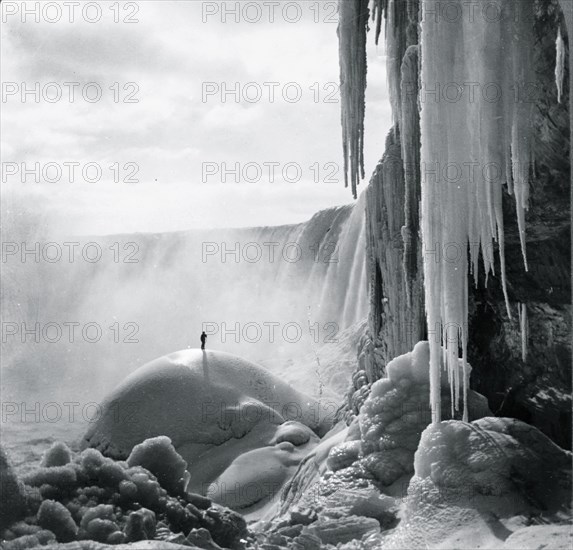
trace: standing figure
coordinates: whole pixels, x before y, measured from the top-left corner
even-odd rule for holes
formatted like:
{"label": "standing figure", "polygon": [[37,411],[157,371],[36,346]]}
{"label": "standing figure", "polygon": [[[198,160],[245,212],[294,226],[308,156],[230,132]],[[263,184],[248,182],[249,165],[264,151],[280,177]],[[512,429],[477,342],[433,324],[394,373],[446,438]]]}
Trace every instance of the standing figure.
{"label": "standing figure", "polygon": [[203,331],[200,337],[201,343],[201,350],[205,350],[205,344],[207,337],[206,333]]}

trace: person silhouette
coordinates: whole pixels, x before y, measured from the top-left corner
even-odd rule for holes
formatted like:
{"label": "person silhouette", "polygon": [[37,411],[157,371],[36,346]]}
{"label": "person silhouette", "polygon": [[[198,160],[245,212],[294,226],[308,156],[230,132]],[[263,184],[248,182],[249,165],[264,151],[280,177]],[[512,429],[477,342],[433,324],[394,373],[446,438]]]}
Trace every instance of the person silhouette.
{"label": "person silhouette", "polygon": [[203,331],[200,337],[201,343],[201,350],[205,350],[205,344],[207,337],[206,333]]}

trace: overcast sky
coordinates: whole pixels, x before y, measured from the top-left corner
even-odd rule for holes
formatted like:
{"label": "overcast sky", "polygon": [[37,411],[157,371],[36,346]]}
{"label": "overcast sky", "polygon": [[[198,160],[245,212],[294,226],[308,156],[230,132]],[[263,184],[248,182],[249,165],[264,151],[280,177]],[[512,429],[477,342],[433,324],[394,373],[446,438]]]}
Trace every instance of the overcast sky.
{"label": "overcast sky", "polygon": [[[4,196],[14,189],[68,231],[91,234],[142,231],[167,231],[201,227],[273,225],[303,221],[320,209],[352,201],[350,190],[343,187],[340,118],[337,26],[334,1],[242,2],[238,15],[231,13],[237,2],[167,1],[146,0],[137,2],[94,2],[88,11],[61,4],[61,16],[55,2],[39,13],[39,24],[32,13],[22,22],[22,3],[2,2],[2,151]],[[383,151],[384,139],[392,121],[386,91],[384,50],[370,46],[366,134],[366,171],[370,175]],[[32,169],[39,162],[41,182],[35,183],[35,173],[22,176],[22,168]],[[239,163],[239,182],[231,172],[223,183],[223,163],[232,171]],[[68,180],[72,168],[76,176],[73,183]],[[23,85],[31,92],[22,98]],[[75,23],[69,22],[73,8]]]}

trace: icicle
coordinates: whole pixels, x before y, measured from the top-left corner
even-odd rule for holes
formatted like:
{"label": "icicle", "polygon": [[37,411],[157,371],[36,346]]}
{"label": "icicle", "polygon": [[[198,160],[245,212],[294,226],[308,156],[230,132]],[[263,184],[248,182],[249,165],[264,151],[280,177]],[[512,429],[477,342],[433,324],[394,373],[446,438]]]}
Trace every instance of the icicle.
{"label": "icicle", "polygon": [[402,236],[404,244],[403,261],[403,270],[405,275],[407,298],[410,305],[412,304],[412,287],[418,271],[419,223],[419,205],[420,197],[419,193],[420,179],[420,129],[418,103],[418,84],[419,76],[418,67],[419,61],[418,46],[410,46],[404,56],[401,69],[401,118],[400,122],[401,134],[402,157],[404,165],[405,193],[404,209],[405,213],[405,224],[402,229]]}
{"label": "icicle", "polygon": [[528,324],[527,305],[524,303],[518,303],[518,312],[520,329],[521,337],[521,344],[522,360],[524,363],[527,361],[528,349],[528,343],[529,329]]}
{"label": "icicle", "polygon": [[[494,21],[483,18],[459,17],[455,21],[427,15],[421,17],[421,81],[427,90],[441,90],[439,100],[425,99],[421,91],[421,166],[439,166],[437,173],[422,169],[422,228],[427,327],[442,327],[442,341],[430,339],[430,397],[433,421],[440,421],[440,364],[443,359],[457,410],[460,394],[464,400],[464,418],[467,418],[468,370],[467,366],[468,266],[467,248],[469,243],[474,274],[477,278],[478,253],[481,248],[487,281],[488,273],[494,274],[494,259],[490,251],[497,240],[500,257],[500,276],[509,316],[510,312],[507,293],[502,200],[502,187],[504,182],[514,192],[524,263],[527,270],[525,247],[525,211],[528,205],[532,157],[532,104],[527,97],[527,85],[533,81],[531,52],[533,45],[533,32],[530,14],[532,0],[515,1],[503,0],[503,16]],[[443,87],[448,83],[498,83],[502,96],[496,101],[487,100],[482,88],[470,97],[470,89],[456,101],[447,101]],[[469,165],[479,168],[457,179],[446,176],[443,169],[452,166],[459,170]],[[428,14],[440,13],[440,0],[425,0],[421,6]],[[456,261],[447,256],[447,245],[458,246]],[[463,376],[459,372],[461,347]],[[487,173],[485,167],[496,168],[495,173]],[[465,3],[458,0],[463,12]]]}
{"label": "icicle", "polygon": [[343,149],[345,184],[347,187],[350,179],[353,196],[357,198],[357,186],[360,180],[364,178],[363,140],[364,136],[364,118],[367,63],[366,52],[366,39],[369,15],[368,0],[339,0],[339,24],[338,29],[340,69],[340,82],[342,113],[341,120],[343,132]]}
{"label": "icicle", "polygon": [[390,99],[392,110],[393,121],[400,123],[401,117],[401,67],[407,47],[407,34],[408,6],[404,0],[385,0],[387,21],[386,28],[386,46],[387,76]]}
{"label": "icicle", "polygon": [[372,20],[374,20],[376,24],[375,37],[375,41],[376,45],[378,45],[381,32],[382,28],[382,20],[387,16],[388,4],[388,0],[373,0],[372,5]]}
{"label": "icicle", "polygon": [[558,102],[561,103],[562,102],[563,90],[565,71],[565,48],[560,25],[558,32],[556,42],[556,64],[555,71],[556,83],[558,94]]}
{"label": "icicle", "polygon": [[513,176],[518,225],[525,270],[528,271],[525,238],[525,212],[528,208],[529,196],[529,181],[533,163],[531,125],[534,104],[528,96],[528,88],[535,79],[532,56],[533,30],[530,14],[533,13],[527,1],[514,2],[510,0],[505,1],[510,8],[509,12],[510,24],[506,32],[510,32],[511,42],[510,58],[513,66],[513,73],[505,72],[504,75],[512,74],[513,79],[512,84],[515,90],[511,140],[511,150],[513,162]]}

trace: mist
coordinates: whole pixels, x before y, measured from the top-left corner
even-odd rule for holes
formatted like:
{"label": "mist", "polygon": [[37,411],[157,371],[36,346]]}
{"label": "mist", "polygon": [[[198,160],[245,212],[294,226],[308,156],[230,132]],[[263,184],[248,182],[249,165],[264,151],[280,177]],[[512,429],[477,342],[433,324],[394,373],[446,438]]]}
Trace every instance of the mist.
{"label": "mist", "polygon": [[3,249],[2,308],[3,346],[2,378],[6,399],[41,393],[43,400],[88,394],[97,400],[138,367],[159,356],[181,349],[198,347],[202,329],[208,334],[207,348],[229,352],[265,364],[292,359],[338,342],[340,333],[367,316],[363,202],[323,210],[304,223],[283,226],[111,235],[63,235],[48,211],[37,211],[17,194],[3,204],[6,227]]}

